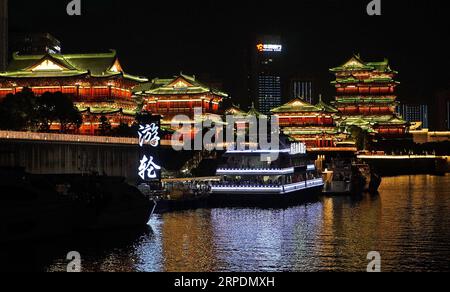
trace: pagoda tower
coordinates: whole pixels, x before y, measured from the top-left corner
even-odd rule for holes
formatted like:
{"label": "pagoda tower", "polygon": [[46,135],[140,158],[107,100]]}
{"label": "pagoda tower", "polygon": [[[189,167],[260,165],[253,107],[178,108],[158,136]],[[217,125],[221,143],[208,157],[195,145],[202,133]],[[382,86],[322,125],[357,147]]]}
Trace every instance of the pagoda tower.
{"label": "pagoda tower", "polygon": [[354,55],[351,59],[341,66],[329,70],[334,74],[336,79],[332,83],[336,88],[336,97],[334,105],[339,111],[341,115],[337,122],[342,127],[347,128],[353,126],[362,126],[366,130],[378,133],[382,138],[396,138],[404,136],[407,130],[407,122],[401,119],[396,113],[397,102],[396,88],[399,84],[395,79],[399,72],[392,70],[387,59],[380,62],[366,62],[361,59],[359,55]]}

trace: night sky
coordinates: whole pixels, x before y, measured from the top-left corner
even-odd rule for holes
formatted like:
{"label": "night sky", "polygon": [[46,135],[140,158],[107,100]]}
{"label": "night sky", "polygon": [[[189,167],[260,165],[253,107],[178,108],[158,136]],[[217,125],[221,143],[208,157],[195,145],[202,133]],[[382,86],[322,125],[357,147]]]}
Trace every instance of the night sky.
{"label": "night sky", "polygon": [[371,0],[348,1],[326,0],[270,1],[261,0],[221,1],[215,0],[201,1],[83,0],[83,17],[69,17],[64,11],[69,0],[48,1],[11,0],[10,5],[10,32],[50,32],[62,41],[64,52],[100,52],[113,48],[117,49],[124,69],[130,73],[142,75],[152,78],[171,76],[180,72],[200,76],[209,75],[209,78],[223,81],[224,87],[238,103],[248,104],[248,98],[240,85],[246,76],[242,69],[248,58],[246,52],[254,34],[279,34],[284,38],[286,73],[310,75],[317,80],[320,92],[330,101],[334,91],[329,83],[333,77],[327,69],[343,64],[354,53],[360,53],[363,59],[374,60],[390,58],[392,68],[400,72],[398,79],[402,84],[399,89],[400,100],[411,102],[430,101],[435,92],[441,88],[447,88],[450,82],[450,48],[448,44],[450,11],[443,6],[446,1],[382,0],[384,16],[369,17],[366,13],[366,6]]}

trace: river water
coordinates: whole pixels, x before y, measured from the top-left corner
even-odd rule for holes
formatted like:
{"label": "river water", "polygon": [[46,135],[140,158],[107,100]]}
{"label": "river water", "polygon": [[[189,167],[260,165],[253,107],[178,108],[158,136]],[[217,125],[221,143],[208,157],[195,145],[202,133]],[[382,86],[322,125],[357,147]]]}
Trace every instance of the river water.
{"label": "river water", "polygon": [[136,231],[123,231],[112,234],[94,234],[79,240],[65,240],[36,246],[19,261],[15,260],[16,268],[29,268],[47,271],[65,271],[67,263],[65,256],[68,251],[78,250],[82,257],[82,267],[84,271],[157,271],[184,272],[231,271],[240,272],[263,271],[366,271],[368,263],[367,256],[370,251],[377,251],[381,255],[383,271],[450,271],[450,174],[444,177],[430,176],[408,176],[384,179],[379,196],[366,195],[358,200],[347,197],[333,198],[323,198],[320,202],[284,210],[238,209],[207,209],[158,215],[152,218],[148,229]]}

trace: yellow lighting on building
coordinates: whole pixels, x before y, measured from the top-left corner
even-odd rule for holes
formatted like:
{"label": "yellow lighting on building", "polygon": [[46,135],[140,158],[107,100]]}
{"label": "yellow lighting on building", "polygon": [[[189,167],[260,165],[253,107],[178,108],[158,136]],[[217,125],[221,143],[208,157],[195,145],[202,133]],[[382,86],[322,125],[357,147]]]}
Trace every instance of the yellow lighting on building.
{"label": "yellow lighting on building", "polygon": [[64,68],[49,60],[45,60],[40,64],[32,69],[31,71],[35,72],[36,71],[63,71],[64,69]]}

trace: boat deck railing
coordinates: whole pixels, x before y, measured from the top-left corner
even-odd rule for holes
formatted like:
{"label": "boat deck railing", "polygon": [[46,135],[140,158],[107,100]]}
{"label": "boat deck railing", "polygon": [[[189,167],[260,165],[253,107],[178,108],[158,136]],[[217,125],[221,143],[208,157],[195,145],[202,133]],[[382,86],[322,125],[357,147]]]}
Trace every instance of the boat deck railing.
{"label": "boat deck railing", "polygon": [[323,178],[315,178],[315,179],[289,184],[284,185],[270,184],[266,185],[258,184],[237,184],[233,183],[227,184],[222,183],[220,184],[216,184],[212,186],[212,191],[221,192],[240,192],[244,191],[249,192],[265,192],[288,193],[300,190],[324,185]]}
{"label": "boat deck railing", "polygon": [[217,175],[236,174],[276,174],[280,175],[285,174],[293,174],[295,171],[294,167],[289,167],[291,168],[219,168],[217,171]]}

